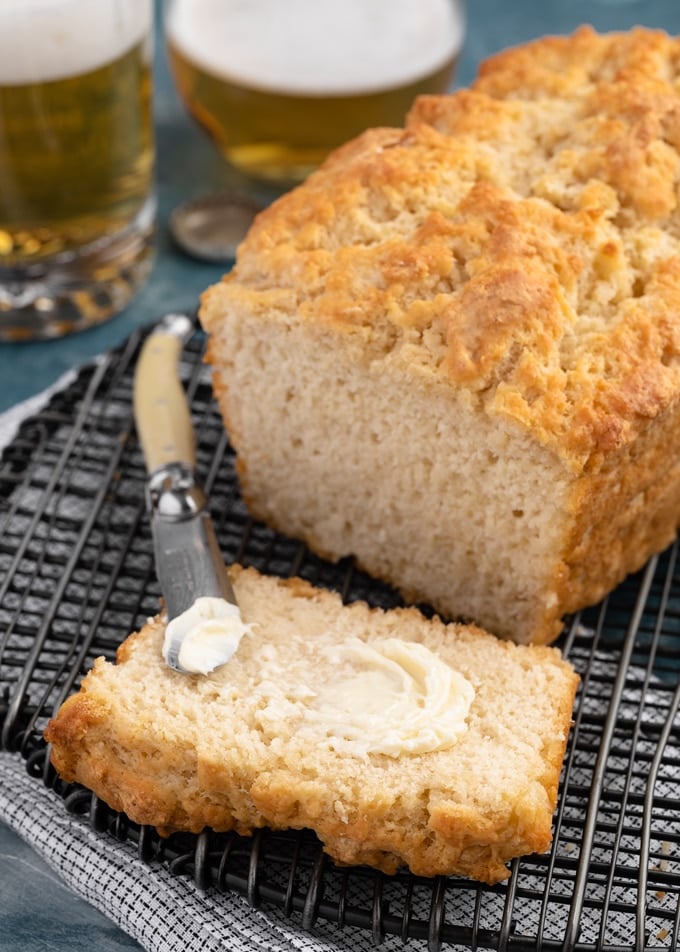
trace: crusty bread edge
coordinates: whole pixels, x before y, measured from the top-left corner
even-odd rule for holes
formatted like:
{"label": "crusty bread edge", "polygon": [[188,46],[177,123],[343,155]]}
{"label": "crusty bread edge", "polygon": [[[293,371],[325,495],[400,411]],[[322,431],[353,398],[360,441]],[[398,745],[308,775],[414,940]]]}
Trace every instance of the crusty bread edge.
{"label": "crusty bread edge", "polygon": [[[153,825],[163,837],[180,830],[198,834],[207,827],[219,832],[234,831],[248,836],[258,829],[314,829],[329,856],[341,865],[370,865],[391,875],[406,864],[416,876],[464,875],[493,885],[509,876],[506,864],[516,856],[548,851],[552,838],[552,818],[556,804],[561,769],[568,737],[549,739],[543,754],[545,769],[539,783],[527,788],[527,800],[536,801],[536,809],[526,808],[512,836],[487,826],[480,817],[458,805],[423,806],[421,847],[402,842],[402,835],[385,833],[376,838],[367,817],[347,825],[328,813],[311,816],[291,793],[285,778],[272,774],[255,778],[246,794],[247,807],[240,806],[241,818],[235,816],[228,790],[221,804],[212,798],[186,811],[168,783],[154,773],[149,778],[127,766],[117,754],[118,747],[125,751],[125,738],[110,731],[115,720],[97,692],[97,670],[108,662],[100,657],[83,680],[80,692],[67,699],[45,730],[53,765],[64,780],[84,785],[115,810],[124,813],[135,823]],[[554,647],[534,646],[530,650],[540,658],[558,660],[568,677],[563,694],[556,700],[556,721],[569,725],[579,678]],[[117,663],[124,664],[139,638],[146,638],[148,628],[164,623],[159,615],[125,640],[118,650]],[[301,578],[278,579],[277,583],[292,588],[297,596],[315,598],[320,591]],[[101,756],[80,756],[87,735],[102,730]],[[423,617],[416,607],[407,607],[390,611]],[[189,753],[182,769],[197,771]],[[203,773],[215,770],[209,765],[202,765]],[[219,768],[213,781],[220,786]],[[516,646],[506,641],[507,650],[515,650]],[[367,833],[371,833],[371,846],[367,845]],[[384,612],[379,608],[371,608],[370,612]]]}

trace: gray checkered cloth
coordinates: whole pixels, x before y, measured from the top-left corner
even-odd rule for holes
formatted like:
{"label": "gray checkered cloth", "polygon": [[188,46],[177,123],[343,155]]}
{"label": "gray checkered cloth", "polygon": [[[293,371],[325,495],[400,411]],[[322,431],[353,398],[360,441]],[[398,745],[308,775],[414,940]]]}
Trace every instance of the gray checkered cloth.
{"label": "gray checkered cloth", "polygon": [[[29,775],[19,755],[0,753],[0,817],[36,850],[39,854],[77,894],[105,914],[146,949],[156,952],[216,952],[227,949],[239,952],[337,952],[350,949],[359,952],[375,948],[370,933],[321,923],[313,935],[298,928],[275,909],[265,912],[253,909],[242,896],[210,890],[202,893],[190,879],[174,875],[160,864],[151,865],[140,858],[133,843],[121,842],[93,830],[86,819],[68,813],[61,798]],[[388,938],[382,947],[385,951],[405,948],[401,940]]]}

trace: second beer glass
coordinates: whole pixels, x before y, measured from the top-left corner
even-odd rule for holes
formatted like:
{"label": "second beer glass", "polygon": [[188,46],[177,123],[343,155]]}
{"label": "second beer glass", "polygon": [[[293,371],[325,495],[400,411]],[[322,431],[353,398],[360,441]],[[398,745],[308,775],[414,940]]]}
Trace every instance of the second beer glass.
{"label": "second beer glass", "polygon": [[458,0],[216,0],[170,0],[166,8],[166,29],[170,62],[177,88],[188,110],[212,137],[227,160],[248,177],[280,185],[298,182],[320,163],[330,150],[370,126],[399,125],[416,94],[443,92],[450,84],[463,37],[463,14]]}

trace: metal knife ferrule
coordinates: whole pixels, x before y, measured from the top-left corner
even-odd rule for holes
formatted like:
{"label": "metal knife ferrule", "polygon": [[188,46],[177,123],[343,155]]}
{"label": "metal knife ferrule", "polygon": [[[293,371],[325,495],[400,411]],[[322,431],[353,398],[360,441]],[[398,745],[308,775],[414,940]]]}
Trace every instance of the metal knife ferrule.
{"label": "metal knife ferrule", "polygon": [[176,522],[191,518],[206,509],[207,501],[204,493],[196,481],[193,467],[183,462],[174,462],[160,467],[150,474],[146,487],[146,503],[150,517],[163,519],[172,522]]}

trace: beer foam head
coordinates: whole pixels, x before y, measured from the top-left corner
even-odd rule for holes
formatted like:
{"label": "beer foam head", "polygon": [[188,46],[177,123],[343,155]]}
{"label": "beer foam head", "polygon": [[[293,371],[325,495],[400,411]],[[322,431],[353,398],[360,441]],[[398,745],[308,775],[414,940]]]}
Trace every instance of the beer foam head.
{"label": "beer foam head", "polygon": [[152,20],[152,0],[0,0],[0,84],[8,85],[50,81],[86,73],[117,59],[148,35]]}
{"label": "beer foam head", "polygon": [[462,42],[463,22],[459,4],[451,0],[311,0],[175,0],[166,25],[171,43],[193,63],[211,74],[251,87],[292,94],[335,95],[383,90],[416,80],[445,65],[456,54]]}

